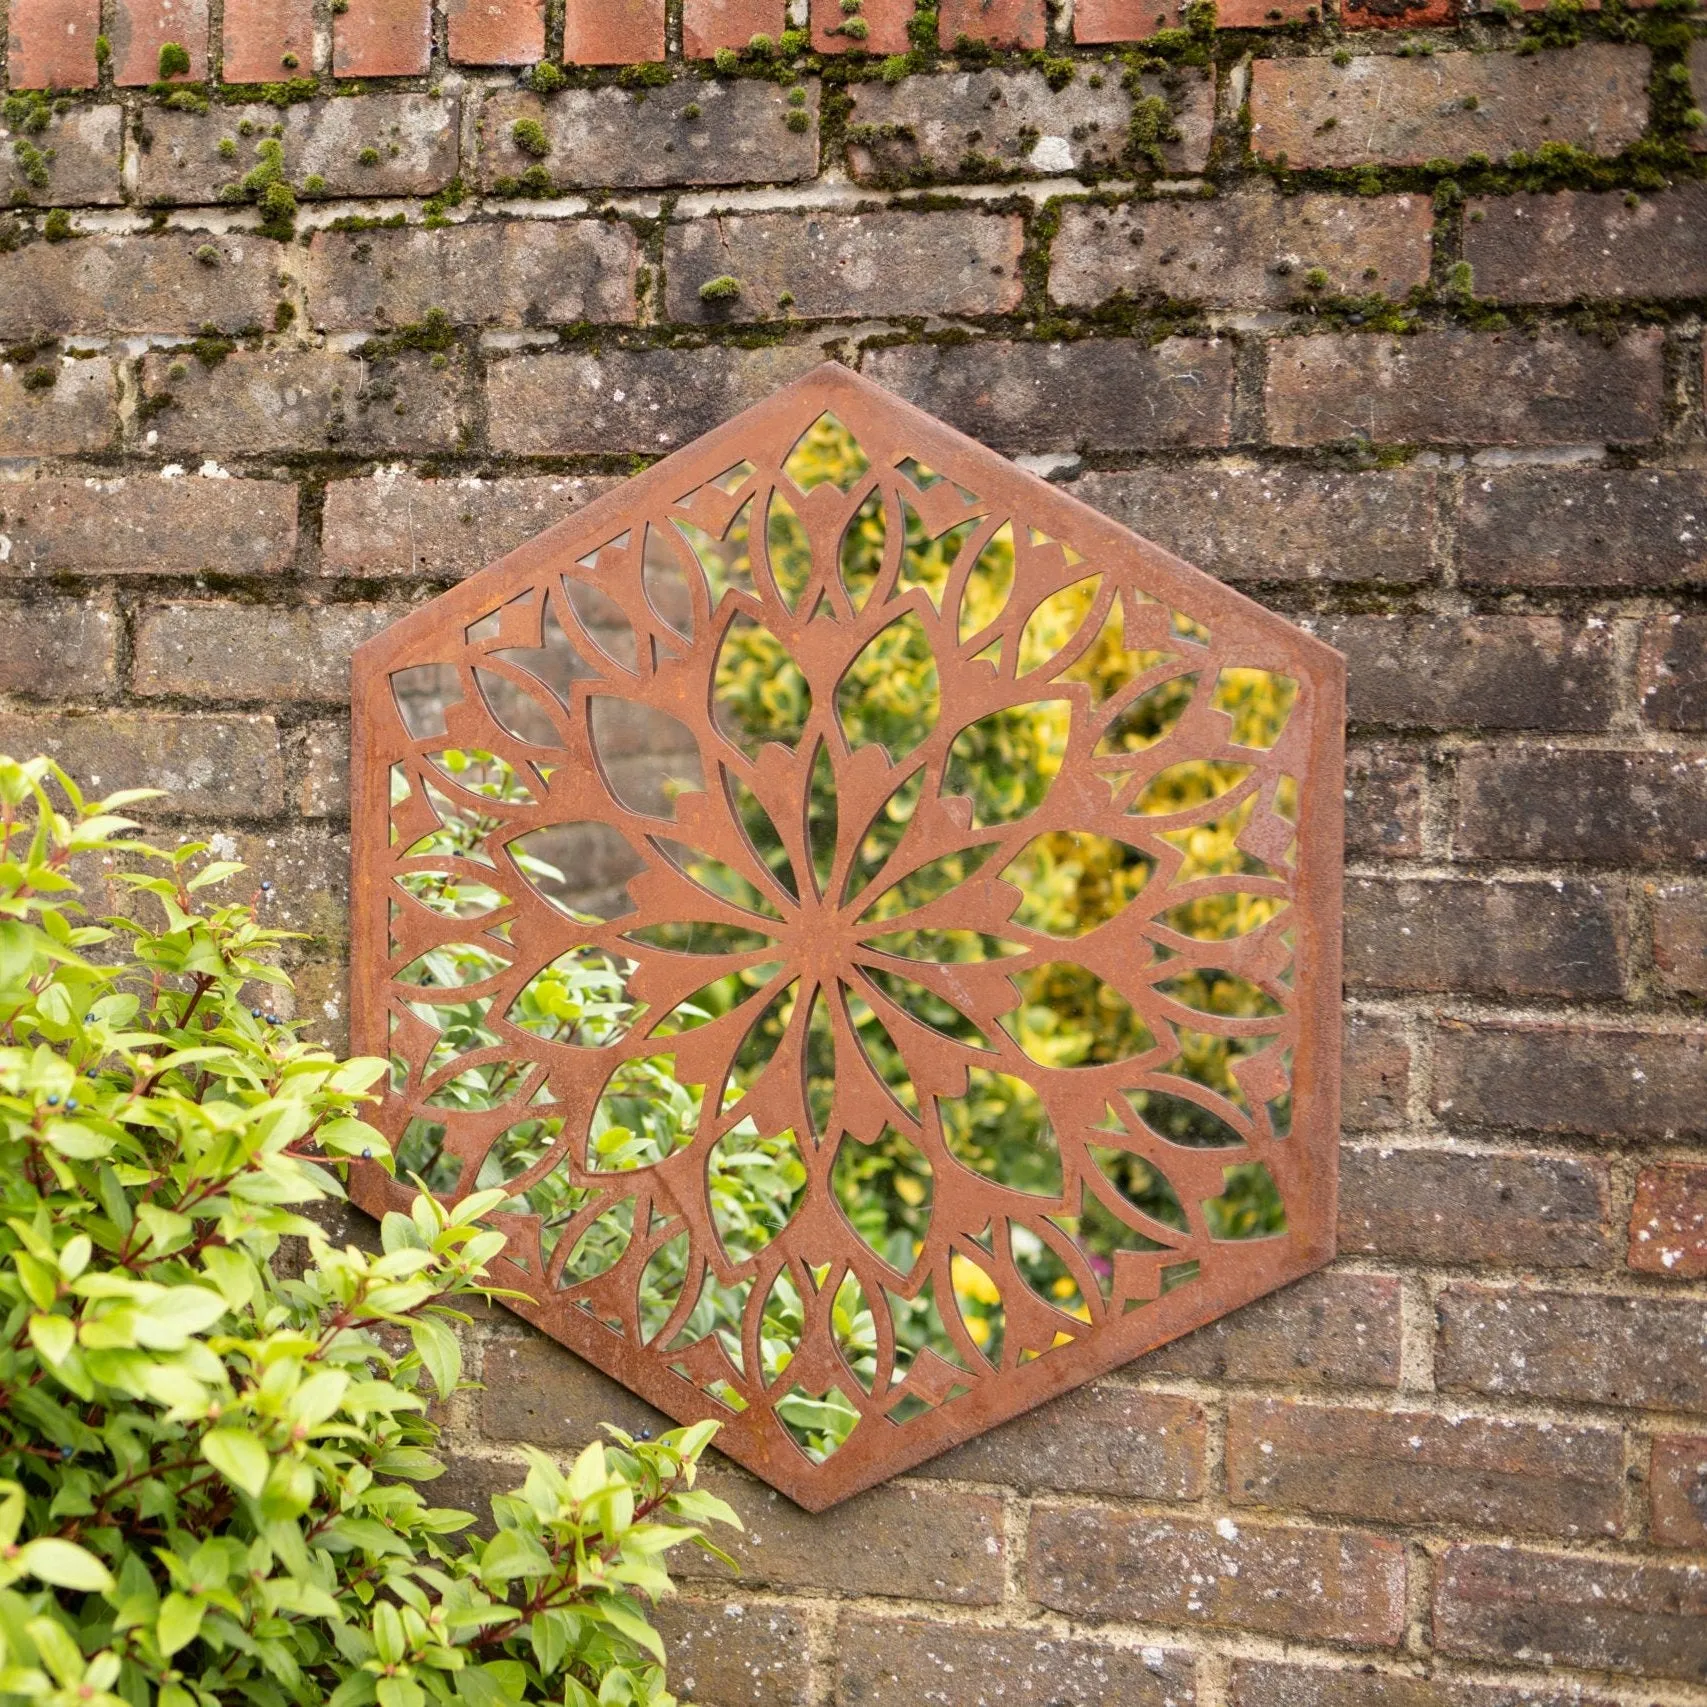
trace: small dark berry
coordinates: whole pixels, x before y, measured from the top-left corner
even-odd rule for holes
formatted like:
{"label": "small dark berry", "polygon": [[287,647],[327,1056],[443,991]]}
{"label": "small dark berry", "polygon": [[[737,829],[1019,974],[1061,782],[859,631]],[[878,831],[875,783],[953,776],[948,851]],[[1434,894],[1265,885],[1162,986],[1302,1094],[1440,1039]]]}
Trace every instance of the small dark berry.
{"label": "small dark berry", "polygon": [[371,1159],[373,1153],[371,1147],[364,1147],[361,1153],[362,1159]]}
{"label": "small dark berry", "polygon": [[47,1106],[52,1107],[58,1106],[60,1099],[57,1095],[51,1095],[46,1098]]}

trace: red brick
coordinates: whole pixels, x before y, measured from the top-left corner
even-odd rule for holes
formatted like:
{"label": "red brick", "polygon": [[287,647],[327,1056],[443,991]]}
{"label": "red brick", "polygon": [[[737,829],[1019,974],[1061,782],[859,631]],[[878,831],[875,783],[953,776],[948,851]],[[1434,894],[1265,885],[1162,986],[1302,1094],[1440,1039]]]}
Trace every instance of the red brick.
{"label": "red brick", "polygon": [[1707,1166],[1676,1165],[1644,1168],[1638,1178],[1629,1229],[1628,1265],[1634,1270],[1669,1275],[1680,1280],[1707,1277]]}
{"label": "red brick", "polygon": [[1347,1144],[1341,1148],[1339,1192],[1339,1248],[1346,1254],[1365,1254],[1397,1262],[1539,1268],[1607,1267],[1615,1259],[1608,1168],[1603,1161],[1569,1156],[1497,1153]]}
{"label": "red brick", "polygon": [[1149,466],[1130,472],[1088,472],[1068,488],[1077,496],[1220,579],[1242,583],[1352,582],[1404,587],[1431,579],[1436,476],[1429,470],[1403,469],[1353,473],[1278,465],[1254,467],[1195,463],[1188,468]]}
{"label": "red brick", "polygon": [[7,75],[13,89],[51,88],[76,89],[91,87],[97,82],[96,39],[100,31],[99,0],[9,0]]}
{"label": "red brick", "polygon": [[448,12],[448,51],[452,62],[482,65],[526,65],[539,60],[545,52],[544,0],[451,0]]}
{"label": "red brick", "polygon": [[1686,617],[1676,612],[1650,621],[1644,626],[1638,671],[1643,717],[1650,726],[1666,729],[1696,731],[1707,730],[1707,619],[1697,616]]}
{"label": "red brick", "polygon": [[683,0],[683,55],[689,59],[710,59],[720,48],[743,49],[758,34],[775,41],[787,25],[785,0]]}
{"label": "red brick", "polygon": [[664,57],[666,16],[664,0],[567,0],[564,55],[566,63],[593,65],[659,60]]}
{"label": "red brick", "polygon": [[1189,1653],[1149,1645],[1142,1649],[1024,1629],[1007,1629],[863,1616],[845,1621],[840,1631],[836,1700],[842,1707],[989,1707],[995,1702],[1031,1707],[1070,1702],[1075,1707],[1182,1707],[1194,1698],[1194,1663]]}
{"label": "red brick", "polygon": [[882,348],[868,356],[864,370],[875,380],[1004,453],[1106,449],[1151,449],[1226,445],[1231,434],[1233,350],[1226,340],[1171,337],[1151,348],[1127,339],[1084,340],[1061,344],[992,341],[948,346],[917,345]]}
{"label": "red brick", "polygon": [[1616,1535],[1623,1504],[1624,1456],[1622,1436],[1614,1430],[1562,1428],[1547,1424],[1257,1399],[1235,1399],[1228,1412],[1227,1491],[1233,1504],[1417,1526],[1449,1525],[1564,1536]]}
{"label": "red brick", "polygon": [[858,51],[881,56],[907,52],[911,45],[906,29],[914,9],[910,0],[865,0],[858,16],[865,22],[868,31],[863,38],[849,37],[842,28],[848,20],[838,0],[811,0],[810,17],[813,50],[821,55]]}
{"label": "red brick", "polygon": [[1346,981],[1348,988],[1469,992],[1495,996],[1616,997],[1624,991],[1623,961],[1628,935],[1622,902],[1599,885],[1581,881],[1542,882],[1429,879],[1399,881],[1357,877],[1346,884]]}
{"label": "red brick", "polygon": [[1472,586],[1658,587],[1696,583],[1707,577],[1707,477],[1698,471],[1516,468],[1473,474],[1467,483],[1459,518],[1460,579]]}
{"label": "red brick", "polygon": [[[673,321],[750,321],[784,317],[780,297],[792,297],[792,312],[809,318],[1000,314],[1017,308],[1024,290],[1019,263],[1025,235],[1019,215],[948,209],[924,214],[886,210],[858,214],[794,213],[729,214],[671,225],[666,236],[667,316]],[[699,290],[707,281],[732,274],[740,279],[741,295],[731,303],[703,301]]]}
{"label": "red brick", "polygon": [[1230,1707],[1614,1707],[1605,1697],[1587,1695],[1576,1681],[1538,1687],[1527,1679],[1507,1684],[1450,1677],[1443,1674],[1379,1673],[1370,1665],[1339,1669],[1281,1661],[1236,1660],[1232,1669],[1228,1699]]}
{"label": "red brick", "polygon": [[1649,1476],[1651,1537],[1659,1545],[1707,1550],[1707,1437],[1663,1434],[1653,1440]]}
{"label": "red brick", "polygon": [[1452,1546],[1440,1561],[1433,1608],[1435,1642],[1442,1651],[1495,1661],[1550,1667],[1554,1665],[1697,1682],[1706,1675],[1707,1574],[1695,1567],[1646,1564],[1611,1558],[1574,1557],[1487,1545]]}
{"label": "red brick", "polygon": [[1195,1400],[1109,1384],[1085,1386],[930,1462],[921,1474],[1070,1492],[1126,1495],[1156,1500],[1194,1500],[1203,1492],[1206,1419]]}
{"label": "red brick", "polygon": [[1068,204],[1051,251],[1049,291],[1055,302],[1089,308],[1119,294],[1133,300],[1158,297],[1229,307],[1281,307],[1309,297],[1303,274],[1317,268],[1327,275],[1327,290],[1346,295],[1380,291],[1397,298],[1428,279],[1433,210],[1424,196],[1399,195],[1370,198],[1309,193],[1290,197],[1249,189],[1207,200],[1170,198],[1130,202],[1114,208]]}
{"label": "red brick", "polygon": [[1278,1383],[1294,1386],[1341,1385],[1397,1387],[1399,1374],[1400,1282],[1393,1277],[1327,1271],[1309,1276],[1150,1353],[1127,1367],[1132,1373],[1181,1375],[1203,1380]]}
{"label": "red brick", "polygon": [[349,9],[333,18],[333,72],[338,77],[374,77],[419,75],[427,70],[431,49],[431,20],[429,0],[350,0]]}
{"label": "red brick", "polygon": [[1476,748],[1465,751],[1458,765],[1458,795],[1453,844],[1458,857],[1553,861],[1582,860],[1630,865],[1685,863],[1707,857],[1707,758],[1686,758],[1655,752],[1560,750],[1544,748]]}
{"label": "red brick", "polygon": [[1421,850],[1422,823],[1427,774],[1424,765],[1404,751],[1386,747],[1357,746],[1347,754],[1347,848],[1353,855],[1377,859],[1415,857]]}
{"label": "red brick", "polygon": [[1412,1056],[1409,1043],[1393,1022],[1382,1017],[1352,1012],[1345,1017],[1342,1035],[1342,1121],[1348,1130],[1386,1130],[1406,1124]]}
{"label": "red brick", "polygon": [[295,554],[297,497],[295,486],[285,482],[138,476],[106,478],[47,477],[0,485],[0,527],[8,575],[125,574],[193,575],[212,570],[222,575],[268,574],[287,568]]}
{"label": "red brick", "polygon": [[680,1691],[683,1699],[726,1707],[810,1707],[812,1668],[810,1630],[802,1611],[785,1603],[744,1599],[724,1601],[678,1596],[660,1601],[647,1615],[665,1641],[670,1689]]}
{"label": "red brick", "polygon": [[1075,0],[1073,12],[1073,32],[1075,40],[1083,45],[1142,40],[1164,28],[1177,27],[1181,20],[1178,0]]}
{"label": "red brick", "polygon": [[1082,1622],[1149,1620],[1187,1627],[1238,1628],[1302,1639],[1326,1639],[1361,1646],[1395,1646],[1403,1632],[1406,1567],[1401,1543],[1353,1531],[1167,1517],[1103,1508],[1038,1506],[1033,1512],[1029,1537],[1028,1594],[1043,1605]]}
{"label": "red brick", "polygon": [[[63,361],[49,353],[40,361],[27,364],[0,359],[0,458],[74,454],[104,450],[113,442],[117,427],[117,381],[113,362],[103,357]],[[41,390],[33,383],[35,373],[49,369],[55,374],[52,386]],[[25,385],[25,373],[31,374],[32,383]]]}
{"label": "red brick", "polygon": [[223,45],[222,76],[225,83],[260,83],[307,75],[314,63],[313,0],[225,0],[223,16]]}
{"label": "red brick", "polygon": [[997,47],[1042,48],[1045,42],[1045,12],[1043,0],[940,0],[938,33],[940,46],[950,51],[963,38]]}
{"label": "red brick", "polygon": [[[46,700],[59,699],[85,700],[106,695],[115,686],[116,649],[121,630],[121,620],[109,601],[57,599],[26,602],[10,599],[0,602],[0,692]],[[0,516],[8,493],[0,487]],[[5,537],[4,521],[0,519],[0,539]]]}
{"label": "red brick", "polygon": [[207,76],[208,0],[116,0],[111,31],[113,78],[119,86],[147,85],[160,80],[160,49],[169,42],[185,49],[191,62],[186,78],[200,81]]}
{"label": "red brick", "polygon": [[1282,25],[1316,21],[1321,15],[1322,8],[1312,0],[1218,0],[1216,21],[1220,28],[1236,28],[1267,29]]}
{"label": "red brick", "polygon": [[1253,64],[1250,104],[1254,148],[1259,155],[1301,167],[1356,167],[1368,163],[1418,165],[1435,158],[1459,159],[1476,152],[1497,161],[1546,139],[1614,156],[1640,136],[1647,122],[1648,50],[1594,42],[1577,48],[1529,56],[1452,52],[1402,58],[1389,54],[1356,55],[1342,66],[1326,58],[1261,58]]}
{"label": "red brick", "polygon": [[1707,893],[1686,884],[1670,884],[1651,888],[1652,949],[1655,966],[1665,987],[1674,992],[1695,995],[1707,995]]}
{"label": "red brick", "polygon": [[1349,29],[1440,27],[1451,24],[1456,16],[1455,0],[1342,0],[1341,21]]}
{"label": "red brick", "polygon": [[1453,1124],[1491,1126],[1550,1133],[1654,1140],[1707,1133],[1707,1037],[1700,1033],[1594,1029],[1566,1024],[1445,1022],[1437,1036],[1433,1108]]}
{"label": "red brick", "polygon": [[1379,333],[1282,339],[1271,346],[1265,395],[1274,441],[1298,446],[1360,440],[1376,443],[1530,445],[1639,442],[1657,435],[1663,421],[1663,334],[1650,329],[1627,334],[1612,344],[1580,334],[1553,334],[1534,339],[1516,332],[1439,331],[1401,338]]}
{"label": "red brick", "polygon": [[1707,1399],[1707,1323],[1699,1301],[1642,1295],[1626,1297],[1575,1294],[1526,1288],[1510,1290],[1462,1284],[1449,1287],[1437,1299],[1436,1377],[1439,1388],[1503,1396],[1658,1409],[1699,1410]]}
{"label": "red brick", "polygon": [[566,475],[530,478],[424,480],[412,474],[385,467],[366,479],[332,481],[326,488],[322,525],[321,569],[324,574],[455,579],[486,566],[609,489],[615,477]]}
{"label": "red brick", "polygon": [[1582,299],[1659,299],[1707,295],[1707,185],[1686,185],[1638,199],[1633,208],[1624,192],[1516,195],[1473,201],[1467,211],[1463,242],[1464,259],[1472,265],[1476,294],[1511,302],[1564,303]]}

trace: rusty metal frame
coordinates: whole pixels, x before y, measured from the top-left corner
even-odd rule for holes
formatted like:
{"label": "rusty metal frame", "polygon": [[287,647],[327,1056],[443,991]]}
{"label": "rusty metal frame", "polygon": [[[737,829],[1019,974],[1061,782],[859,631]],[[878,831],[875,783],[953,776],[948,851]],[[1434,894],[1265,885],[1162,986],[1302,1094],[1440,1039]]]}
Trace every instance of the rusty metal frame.
{"label": "rusty metal frame", "polygon": [[[677,1323],[706,1271],[737,1279],[711,1225],[699,1140],[654,1167],[617,1175],[586,1170],[585,1127],[612,1060],[653,1049],[644,1025],[606,1049],[571,1048],[493,1020],[531,1087],[548,1085],[566,1124],[544,1167],[568,1169],[603,1205],[625,1192],[637,1203],[631,1249],[606,1275],[568,1292],[551,1286],[534,1216],[494,1215],[512,1240],[495,1279],[529,1295],[519,1313],[680,1422],[717,1417],[720,1449],[810,1510],[822,1509],[1324,1264],[1333,1256],[1338,1122],[1344,669],[1338,653],[1243,596],[845,368],[828,363],[606,495],[369,641],[354,665],[352,1007],[355,1047],[404,1064],[376,1119],[394,1142],[436,1082],[421,1071],[432,1040],[396,974],[463,924],[410,903],[395,882],[431,813],[417,788],[393,813],[393,775],[423,774],[454,800],[455,783],[425,766],[447,741],[497,752],[531,781],[532,802],[501,809],[487,851],[505,873],[508,841],[544,824],[593,819],[620,831],[647,865],[628,890],[639,910],[606,925],[575,925],[521,880],[503,883],[510,968],[493,981],[492,1014],[569,943],[594,945],[636,961],[631,983],[661,1016],[704,975],[667,951],[636,948],[628,932],[682,918],[690,883],[647,838],[663,832],[744,869],[755,861],[717,774],[753,790],[793,849],[818,744],[832,755],[842,822],[858,826],[880,809],[902,771],[928,770],[910,862],[1000,839],[991,874],[1042,829],[1081,830],[1140,845],[1158,861],[1148,901],[1071,946],[1015,928],[1013,885],[984,876],[934,904],[925,923],[956,924],[1027,945],[1020,961],[908,969],[978,1022],[1009,1072],[1038,1088],[1061,1140],[1069,1196],[1078,1188],[1075,1136],[1096,1129],[1121,1091],[1154,1083],[1182,1017],[1154,987],[1158,942],[1186,965],[1231,965],[1229,945],[1170,939],[1156,914],[1181,855],[1160,833],[1203,819],[1203,810],[1142,822],[1124,810],[1149,777],[1183,758],[1243,761],[1251,774],[1228,802],[1251,802],[1238,845],[1269,865],[1284,917],[1237,948],[1238,968],[1285,1007],[1271,1044],[1239,1060],[1243,1110],[1201,1093],[1269,1169],[1287,1209],[1283,1236],[1241,1241],[1211,1239],[1198,1209],[1158,1254],[1125,1260],[1089,1322],[1068,1321],[1015,1279],[1003,1219],[1036,1227],[1045,1211],[942,1157],[932,1098],[964,1089],[968,1049],[886,1003],[862,969],[882,963],[854,904],[836,903],[849,855],[841,846],[825,894],[778,895],[780,952],[790,977],[825,990],[837,1036],[835,1100],[825,1139],[865,1140],[887,1121],[935,1156],[935,1195],[921,1271],[961,1258],[985,1266],[1009,1308],[1006,1348],[993,1368],[967,1339],[967,1372],[921,1355],[901,1383],[883,1325],[873,1394],[855,1391],[825,1323],[843,1273],[902,1295],[922,1279],[882,1272],[839,1214],[827,1183],[835,1142],[801,1144],[810,1177],[803,1209],[747,1267],[758,1298],[785,1265],[806,1302],[807,1329],[787,1379],[855,1394],[863,1419],[836,1453],[814,1464],[779,1423],[750,1355],[738,1413],[697,1384],[730,1373],[721,1347],[665,1354],[673,1324],[643,1344],[634,1297],[646,1251],[685,1225],[695,1266]],[[1301,684],[1290,722],[1271,751],[1234,748],[1225,714],[1197,705],[1166,741],[1122,765],[1092,764],[1093,744],[1131,694],[1098,705],[1082,682],[1058,682],[1121,593],[1173,655],[1135,685],[1226,665],[1277,671]],[[1043,805],[1013,824],[979,829],[939,781],[953,735],[990,709],[1038,699],[1043,681],[1072,707],[1067,755]],[[1063,946],[1121,992],[1160,1042],[1154,1055],[1100,1066],[1042,1069],[997,1023],[1015,1004],[1009,973],[1062,957]],[[932,636],[944,712],[935,734],[897,767],[879,747],[850,750],[834,714],[835,686],[871,635],[906,613]],[[745,754],[717,726],[709,687],[721,638],[737,613],[765,624],[813,685],[811,718],[798,745]],[[586,708],[593,693],[663,709],[694,732],[709,787],[679,799],[673,823],[625,809],[603,775]],[[974,518],[941,605],[895,576],[898,544],[861,609],[837,573],[843,527],[874,490],[919,512],[931,532]],[[752,592],[728,590],[716,604],[673,516],[719,537],[743,503],[762,507],[781,489],[813,542],[813,579],[791,604],[772,583],[755,536]],[[492,717],[473,668],[520,677],[495,653],[538,643],[547,605],[593,668],[551,704],[553,743],[523,742]],[[1041,599],[1094,573],[1102,577],[1081,635],[1030,676],[1014,675],[1020,629]],[[826,412],[846,425],[871,463],[860,482],[797,490],[781,471],[792,446]],[[997,622],[962,641],[954,609],[979,548],[1008,519],[1018,542],[1012,595]],[[852,1039],[844,992],[852,986],[879,1013],[912,1072],[923,1110],[910,1124]],[[393,673],[429,663],[455,669],[462,694],[445,737],[411,740],[391,686]],[[1188,1205],[1215,1193],[1229,1153],[1171,1145],[1134,1119],[1117,1141],[1156,1161]],[[795,1025],[743,1106],[766,1128],[805,1128],[799,1027]],[[646,598],[641,564],[647,525],[665,530],[693,579],[690,639]],[[634,668],[616,663],[580,624],[567,584],[597,585],[635,635]],[[719,1086],[747,1020],[734,1016],[686,1035],[695,1077]],[[460,1124],[446,1144],[466,1159],[461,1190],[517,1105]],[[354,1199],[374,1214],[406,1205],[413,1189],[370,1166],[356,1171]],[[1297,779],[1296,826],[1276,809],[1281,775]],[[921,491],[901,467],[911,457],[948,478]],[[1290,1092],[1291,1133],[1271,1129],[1266,1104]],[[898,1424],[885,1415],[905,1389],[926,1408]],[[1167,1290],[1164,1268],[1198,1262],[1192,1281]],[[755,471],[733,491],[712,482],[744,461]],[[1190,639],[1165,625],[1176,610],[1201,626]]]}

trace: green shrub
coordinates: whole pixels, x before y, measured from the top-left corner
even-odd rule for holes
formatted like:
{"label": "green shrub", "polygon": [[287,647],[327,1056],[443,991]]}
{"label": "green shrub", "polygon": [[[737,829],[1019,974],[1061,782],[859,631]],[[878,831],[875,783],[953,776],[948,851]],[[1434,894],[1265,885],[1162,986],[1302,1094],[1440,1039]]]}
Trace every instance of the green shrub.
{"label": "green shrub", "polygon": [[[441,1474],[426,1398],[459,1386],[458,1310],[504,1241],[478,1221],[502,1193],[475,1194],[449,1213],[424,1197],[383,1221],[381,1255],[334,1249],[300,1208],[339,1195],[343,1158],[386,1152],[359,1112],[385,1063],[341,1060],[302,1041],[247,992],[289,982],[269,964],[283,941],[252,905],[211,899],[242,868],[194,844],[163,854],[126,840],[136,790],[90,804],[49,761],[0,759],[0,1696],[66,1706],[427,1707],[428,1702],[670,1705],[648,1600],[669,1590],[663,1554],[733,1513],[692,1484],[712,1424],[586,1450],[566,1474],[535,1452],[523,1488],[493,1501],[493,1538],[467,1537],[469,1513],[430,1507],[414,1485]],[[78,867],[103,862],[146,923],[125,916],[91,924],[78,901]],[[301,1280],[279,1278],[270,1262],[290,1236],[307,1239],[310,1259]]]}

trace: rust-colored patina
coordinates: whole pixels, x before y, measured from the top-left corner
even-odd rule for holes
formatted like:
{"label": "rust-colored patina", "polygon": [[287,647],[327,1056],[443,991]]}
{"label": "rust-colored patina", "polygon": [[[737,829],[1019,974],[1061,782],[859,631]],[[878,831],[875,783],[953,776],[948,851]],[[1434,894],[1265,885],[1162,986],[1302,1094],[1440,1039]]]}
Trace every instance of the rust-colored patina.
{"label": "rust-colored patina", "polygon": [[[395,1064],[377,1123],[447,1199],[499,1184],[511,1195],[489,1218],[511,1238],[495,1279],[527,1295],[518,1312],[679,1421],[718,1418],[721,1449],[809,1509],[821,1509],[1322,1265],[1333,1255],[1338,1107],[1344,674],[1339,654],[1249,600],[851,372],[828,364],[599,500],[368,642],[354,663],[353,1011],[357,1046]],[[354,1194],[372,1212],[406,1205],[413,1187],[364,1167]],[[1052,991],[1090,1015],[1091,1048],[1052,1030]],[[833,428],[842,460],[804,472],[800,448]],[[1114,900],[1085,901],[1095,864]]]}

